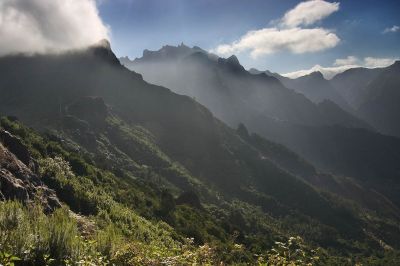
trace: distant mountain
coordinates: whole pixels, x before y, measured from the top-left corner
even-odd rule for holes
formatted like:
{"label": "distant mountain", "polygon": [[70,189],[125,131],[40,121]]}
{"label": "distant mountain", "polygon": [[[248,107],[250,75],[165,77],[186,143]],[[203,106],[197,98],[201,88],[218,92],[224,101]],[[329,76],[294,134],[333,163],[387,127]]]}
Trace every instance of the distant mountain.
{"label": "distant mountain", "polygon": [[[339,125],[349,128],[366,128],[372,130],[370,125],[344,110],[330,100],[324,100],[318,103],[314,103],[301,94],[282,85],[278,78],[290,82],[288,78],[281,77],[277,74],[256,73],[254,69],[249,72],[242,67],[236,57],[232,56],[228,59],[218,58],[198,48],[190,48],[186,46],[167,46],[158,51],[148,52],[141,58],[131,61],[121,60],[126,66],[142,74],[146,80],[172,88],[177,93],[191,96],[209,108],[219,118],[233,127],[243,122],[250,130],[270,139],[283,144],[303,156],[308,155],[307,151],[312,151],[318,149],[313,142],[307,142],[308,148],[304,146],[300,149],[295,143],[299,141],[297,131],[301,130],[311,131],[317,127]],[[298,80],[305,83],[316,80],[322,83],[326,90],[334,90],[327,80],[317,74]],[[151,54],[151,59],[147,60],[149,54]],[[169,52],[171,56],[166,57]],[[306,130],[305,127],[311,127]],[[158,60],[156,55],[159,54]]]}
{"label": "distant mountain", "polygon": [[165,46],[158,51],[145,51],[143,57],[130,61],[125,58],[121,59],[122,64],[142,74],[147,81],[171,88],[176,92],[194,97],[201,103],[205,105],[219,118],[233,126],[241,122],[248,124],[249,117],[254,116],[296,124],[311,125],[328,125],[337,123],[352,127],[368,127],[367,124],[351,115],[341,111],[339,107],[335,110],[331,109],[330,112],[341,112],[342,121],[330,120],[331,116],[339,117],[339,115],[328,113],[302,95],[286,88],[277,78],[262,73],[257,75],[252,75],[243,68],[235,56],[226,59],[217,57],[197,47],[192,48],[182,45],[177,47]]}
{"label": "distant mountain", "polygon": [[358,110],[360,116],[382,132],[386,134],[400,137],[400,107],[399,103],[400,99],[400,61],[397,61],[392,65],[384,69],[366,88],[366,94]]}
{"label": "distant mountain", "polygon": [[[218,117],[233,127],[242,122],[247,126],[249,130],[269,139],[283,144],[309,161],[319,169],[340,175],[353,176],[362,181],[367,177],[374,180],[372,187],[379,184],[383,175],[394,180],[398,180],[398,165],[392,161],[393,156],[384,151],[386,146],[376,147],[375,143],[391,143],[397,148],[397,140],[374,133],[374,129],[370,125],[344,110],[331,100],[323,100],[317,104],[310,101],[301,94],[285,87],[281,83],[290,83],[292,87],[296,82],[304,89],[308,88],[306,84],[318,85],[326,91],[335,91],[335,95],[342,99],[330,82],[324,79],[321,74],[316,73],[294,80],[281,77],[277,74],[269,73],[259,73],[254,69],[248,72],[241,66],[237,58],[233,56],[227,59],[215,57],[200,49],[194,49],[184,46],[167,46],[158,51],[152,52],[151,60],[146,60],[147,56],[131,61],[123,61],[125,65],[143,74],[144,78],[152,82],[174,88],[175,92],[191,96],[208,107]],[[348,163],[351,159],[362,158],[366,150],[383,149],[372,154],[364,161],[371,161],[368,171],[364,171],[362,167],[355,163]],[[382,191],[391,190],[392,199],[399,203],[397,196],[397,188],[387,183]],[[354,144],[349,146],[347,141],[350,135]],[[173,56],[165,57],[169,51]],[[358,128],[367,129],[366,133]],[[385,161],[390,162],[388,167]],[[369,137],[364,138],[364,133]],[[161,54],[157,60],[157,54]]]}
{"label": "distant mountain", "polygon": [[400,73],[400,61],[398,61],[389,67],[378,69],[366,69],[362,68],[349,70],[333,78],[331,82],[353,106],[356,111],[358,117],[362,118],[381,132],[388,135],[400,136],[400,111],[398,103],[400,99],[400,81],[399,77]]}
{"label": "distant mountain", "polygon": [[248,71],[253,74],[259,74],[263,73],[267,75],[272,76],[276,78],[282,82],[282,84],[288,88],[300,93],[306,96],[307,98],[316,103],[320,103],[326,100],[332,101],[343,109],[350,113],[354,113],[353,109],[336,89],[336,88],[332,86],[331,82],[325,79],[321,72],[317,71],[310,74],[299,77],[294,79],[282,76],[277,73],[273,73],[267,70],[265,71],[260,71],[253,68]]}
{"label": "distant mountain", "polygon": [[348,112],[354,112],[350,106],[347,102],[336,90],[330,83],[329,81],[324,78],[321,72],[313,72],[313,73],[294,79],[287,78],[283,77],[279,77],[279,80],[287,87],[303,94],[308,98],[314,102],[319,103],[325,100],[329,100],[335,103]]}
{"label": "distant mountain", "polygon": [[335,89],[341,94],[352,107],[354,110],[358,109],[361,103],[365,93],[365,89],[368,85],[371,82],[381,73],[382,69],[378,68],[374,69],[362,68],[354,68],[347,70],[342,73],[338,74],[329,81]]}
{"label": "distant mountain", "polygon": [[[385,252],[379,245],[383,243],[397,249],[400,232],[394,225],[398,219],[398,209],[384,195],[374,194],[360,182],[318,172],[311,164],[281,145],[269,141],[258,135],[249,134],[244,126],[235,131],[214,117],[210,111],[190,97],[176,94],[164,87],[149,84],[143,80],[141,75],[124,68],[117,60],[110,47],[96,46],[87,49],[56,55],[11,56],[0,58],[0,113],[14,117],[1,119],[1,127],[23,139],[23,144],[40,163],[42,180],[55,191],[60,199],[75,212],[96,221],[95,225],[123,235],[117,239],[139,241],[141,245],[128,247],[136,252],[144,246],[157,244],[157,256],[167,256],[158,252],[171,249],[167,245],[179,247],[187,245],[184,239],[193,237],[196,245],[211,243],[218,250],[225,250],[217,257],[230,263],[255,263],[255,254],[266,253],[274,242],[289,235],[301,235],[314,245],[335,249],[335,256],[345,256],[354,249],[365,253],[370,246]],[[269,127],[268,122],[293,126],[296,121],[303,124],[320,125],[333,123],[320,106],[314,104],[303,96],[284,87],[277,79],[263,74],[255,76],[244,70],[235,56],[227,59],[216,58],[199,49],[189,55],[185,55],[188,49],[182,46],[175,48],[168,47],[160,60],[155,60],[154,54],[148,52],[152,62],[149,66],[155,66],[160,79],[178,71],[181,80],[168,79],[169,83],[193,85],[194,93],[202,83],[205,91],[197,96],[206,101],[207,92],[217,90],[214,94],[208,96],[209,104],[225,118],[253,121],[252,126],[273,132],[277,127]],[[33,130],[23,126],[15,117],[44,133],[40,135]],[[235,242],[244,246],[234,251],[239,258],[231,256]],[[170,65],[170,50],[174,51],[172,58],[182,60]],[[64,165],[63,160],[70,162],[71,169]],[[197,80],[191,75],[200,70]],[[180,64],[186,67],[184,76]]]}

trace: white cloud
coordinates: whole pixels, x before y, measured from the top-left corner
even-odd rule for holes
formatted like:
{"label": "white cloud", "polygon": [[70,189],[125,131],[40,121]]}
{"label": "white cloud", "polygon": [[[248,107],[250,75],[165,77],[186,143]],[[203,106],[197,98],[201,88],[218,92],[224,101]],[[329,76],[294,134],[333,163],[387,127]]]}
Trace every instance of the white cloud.
{"label": "white cloud", "polygon": [[250,31],[245,34],[237,40],[229,44],[222,44],[211,50],[210,52],[218,54],[222,56],[228,56],[234,53],[250,52],[251,58],[257,58],[261,56],[282,51],[288,51],[292,53],[298,54],[321,51],[335,47],[340,41],[339,37],[330,30],[322,28],[302,28],[301,25],[310,25],[328,16],[339,9],[339,3],[331,3],[320,0],[313,0],[300,3],[293,9],[288,11],[280,21],[279,25],[275,27],[267,27],[262,29]]}
{"label": "white cloud", "polygon": [[359,61],[357,57],[353,56],[348,56],[347,58],[341,59],[336,59],[334,63],[334,66],[341,66],[352,65],[356,65],[358,62]]}
{"label": "white cloud", "polygon": [[371,57],[367,57],[365,58],[364,59],[364,66],[371,68],[381,67],[385,67],[390,65],[394,63],[397,60],[393,58],[379,58]]}
{"label": "white cloud", "polygon": [[396,25],[393,26],[389,28],[387,28],[383,31],[384,35],[386,33],[394,33],[400,31],[400,27]]}
{"label": "white cloud", "polygon": [[1,0],[0,7],[0,55],[15,53],[37,53],[56,52],[69,49],[84,47],[96,43],[102,39],[108,39],[109,35],[109,31],[106,25],[105,26],[100,17],[94,0],[5,0]]}
{"label": "white cloud", "polygon": [[[317,71],[321,72],[326,79],[331,79],[336,75],[345,71],[352,68],[361,67],[371,68],[386,67],[391,65],[398,59],[392,58],[384,58],[366,57],[362,60],[361,60],[354,56],[349,56],[344,59],[336,59],[333,66],[328,67],[324,67],[319,65],[316,65],[309,69],[301,70],[296,71],[283,74],[280,75],[291,78],[296,78],[310,74],[313,72]],[[347,60],[347,64],[345,64]]]}
{"label": "white cloud", "polygon": [[266,28],[261,30],[251,31],[244,35],[240,40],[227,45],[221,45],[211,51],[224,56],[249,50],[252,57],[256,58],[262,55],[275,53],[284,49],[297,54],[309,52],[315,52],[334,47],[340,40],[335,34],[327,30],[321,28],[307,29],[298,28],[284,29],[280,30],[276,28]]}
{"label": "white cloud", "polygon": [[283,74],[281,75],[287,77],[292,78],[296,78],[310,74],[317,71],[321,72],[326,79],[330,79],[334,77],[336,74],[341,73],[351,68],[359,67],[359,65],[345,65],[328,67],[324,67],[319,65],[316,65],[309,69],[296,71],[288,73]]}
{"label": "white cloud", "polygon": [[312,1],[301,2],[294,8],[285,13],[284,17],[282,19],[282,25],[289,27],[296,27],[302,25],[308,26],[314,24],[314,23],[323,19],[335,12],[339,10],[339,3],[336,2],[332,3],[320,0],[310,0]]}

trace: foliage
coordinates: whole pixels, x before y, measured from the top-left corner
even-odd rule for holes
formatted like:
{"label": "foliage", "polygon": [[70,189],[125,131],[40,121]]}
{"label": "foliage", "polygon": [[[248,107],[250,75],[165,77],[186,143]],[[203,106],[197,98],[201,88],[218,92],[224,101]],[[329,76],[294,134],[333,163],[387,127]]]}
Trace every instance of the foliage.
{"label": "foliage", "polygon": [[258,261],[260,265],[265,265],[288,266],[305,265],[310,266],[315,264],[319,260],[318,253],[318,249],[310,249],[305,245],[303,239],[298,236],[296,237],[290,237],[287,242],[275,242],[275,246],[267,253],[267,259],[262,258],[264,257],[259,257]]}
{"label": "foliage", "polygon": [[12,254],[24,261],[30,261],[39,264],[44,263],[49,256],[59,262],[66,257],[77,258],[79,252],[80,240],[77,238],[78,234],[78,228],[75,220],[69,217],[69,213],[67,209],[63,208],[56,210],[53,214],[46,216],[41,209],[40,205],[36,204],[28,207],[23,207],[19,202],[2,202],[0,205],[0,225],[1,229],[0,236],[0,246],[3,251],[8,254]]}
{"label": "foliage", "polygon": [[[10,258],[19,258],[24,262],[34,265],[105,265],[113,263],[117,265],[180,265],[184,264],[213,265],[223,262],[229,264],[255,264],[258,257],[261,264],[280,259],[289,265],[299,260],[311,264],[315,258],[313,250],[320,246],[321,257],[319,264],[344,264],[348,261],[360,262],[370,249],[365,239],[358,238],[358,242],[351,242],[341,231],[340,225],[358,212],[356,208],[344,211],[339,201],[311,188],[299,180],[294,181],[286,174],[261,161],[258,153],[227,137],[225,145],[232,148],[231,152],[237,155],[236,159],[224,158],[221,164],[203,161],[204,169],[190,168],[195,157],[190,157],[181,165],[162,152],[151,134],[139,126],[129,125],[115,117],[109,117],[107,121],[108,131],[95,135],[98,142],[97,150],[86,150],[84,145],[67,133],[48,132],[41,135],[17,122],[3,117],[0,122],[1,126],[20,137],[39,165],[38,173],[46,185],[55,190],[64,206],[50,215],[44,215],[37,203],[26,206],[16,202],[1,202],[0,240],[2,252]],[[239,191],[221,190],[203,179],[194,177],[193,172],[208,174],[209,168],[213,168],[225,178],[234,173],[227,182],[239,184],[240,178],[235,171],[249,177],[250,183],[247,187],[241,186]],[[298,159],[280,148],[253,136],[245,136],[256,146],[262,146],[266,155],[281,150],[283,159],[288,158],[297,166]],[[185,189],[194,190],[203,205],[197,208],[186,204],[177,204],[175,198]],[[383,252],[378,249],[373,256],[363,259],[378,264],[382,261],[398,260],[397,252]],[[303,192],[307,206],[297,206],[296,200]],[[302,239],[297,238],[284,242],[291,235],[302,235]],[[284,187],[281,192],[273,190],[279,183]],[[388,226],[387,221],[375,219],[382,226]],[[296,247],[303,252],[296,252],[284,253]],[[334,210],[338,217],[324,216]],[[320,221],[337,222],[334,227]],[[104,160],[97,160],[101,154],[108,154]],[[275,247],[271,249],[276,241],[282,244]],[[368,225],[368,230],[376,230],[373,226]],[[261,179],[265,175],[269,176],[268,180]],[[352,253],[345,253],[352,249]]]}
{"label": "foliage", "polygon": [[15,264],[14,262],[20,261],[21,260],[17,257],[7,253],[0,251],[0,265],[9,266],[14,266]]}

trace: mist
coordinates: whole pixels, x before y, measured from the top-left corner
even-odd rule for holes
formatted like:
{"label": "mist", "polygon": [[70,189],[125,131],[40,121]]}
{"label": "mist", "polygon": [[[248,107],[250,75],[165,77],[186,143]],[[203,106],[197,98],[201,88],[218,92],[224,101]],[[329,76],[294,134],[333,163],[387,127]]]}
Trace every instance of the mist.
{"label": "mist", "polygon": [[67,1],[61,0],[2,0],[0,3],[0,56],[3,55],[21,53],[54,53],[72,49],[81,48],[94,44],[103,39],[109,39],[110,32],[108,27],[103,23],[94,0],[71,0]]}

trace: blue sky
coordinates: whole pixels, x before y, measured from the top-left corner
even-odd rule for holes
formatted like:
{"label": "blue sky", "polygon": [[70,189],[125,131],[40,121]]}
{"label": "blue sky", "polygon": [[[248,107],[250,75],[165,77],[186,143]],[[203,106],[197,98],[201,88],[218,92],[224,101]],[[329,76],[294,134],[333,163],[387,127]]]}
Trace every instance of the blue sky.
{"label": "blue sky", "polygon": [[[302,1],[284,0],[253,0],[249,1],[239,0],[102,0],[98,5],[101,18],[111,29],[111,40],[114,51],[120,56],[139,57],[144,49],[156,50],[166,44],[176,45],[182,42],[190,46],[196,45],[208,50],[214,49],[222,44],[229,44],[238,40],[249,31],[272,27],[276,25],[286,12],[296,7]],[[278,51],[252,58],[248,51],[236,53],[244,66],[248,68],[253,67],[284,73],[309,68],[317,64],[324,66],[332,66],[336,59],[352,56],[362,59],[366,57],[383,58],[398,58],[400,54],[400,30],[383,33],[384,30],[400,24],[400,0],[344,0],[329,2],[339,2],[339,9],[331,14],[311,25],[304,26],[304,28],[324,28],[334,33],[340,40],[334,47],[314,52],[299,53],[295,54],[286,50]]]}
{"label": "blue sky", "polygon": [[191,47],[195,45],[224,57],[235,54],[246,68],[254,67],[263,70],[271,70],[293,78],[302,75],[319,70],[328,78],[351,67],[380,67],[389,65],[400,58],[400,0],[305,0],[301,1],[289,0],[67,0],[0,0],[0,56],[16,53],[51,53],[83,48],[94,44],[105,38],[109,39],[117,56],[140,57],[144,49],[157,50],[166,44],[177,45],[183,42]]}

